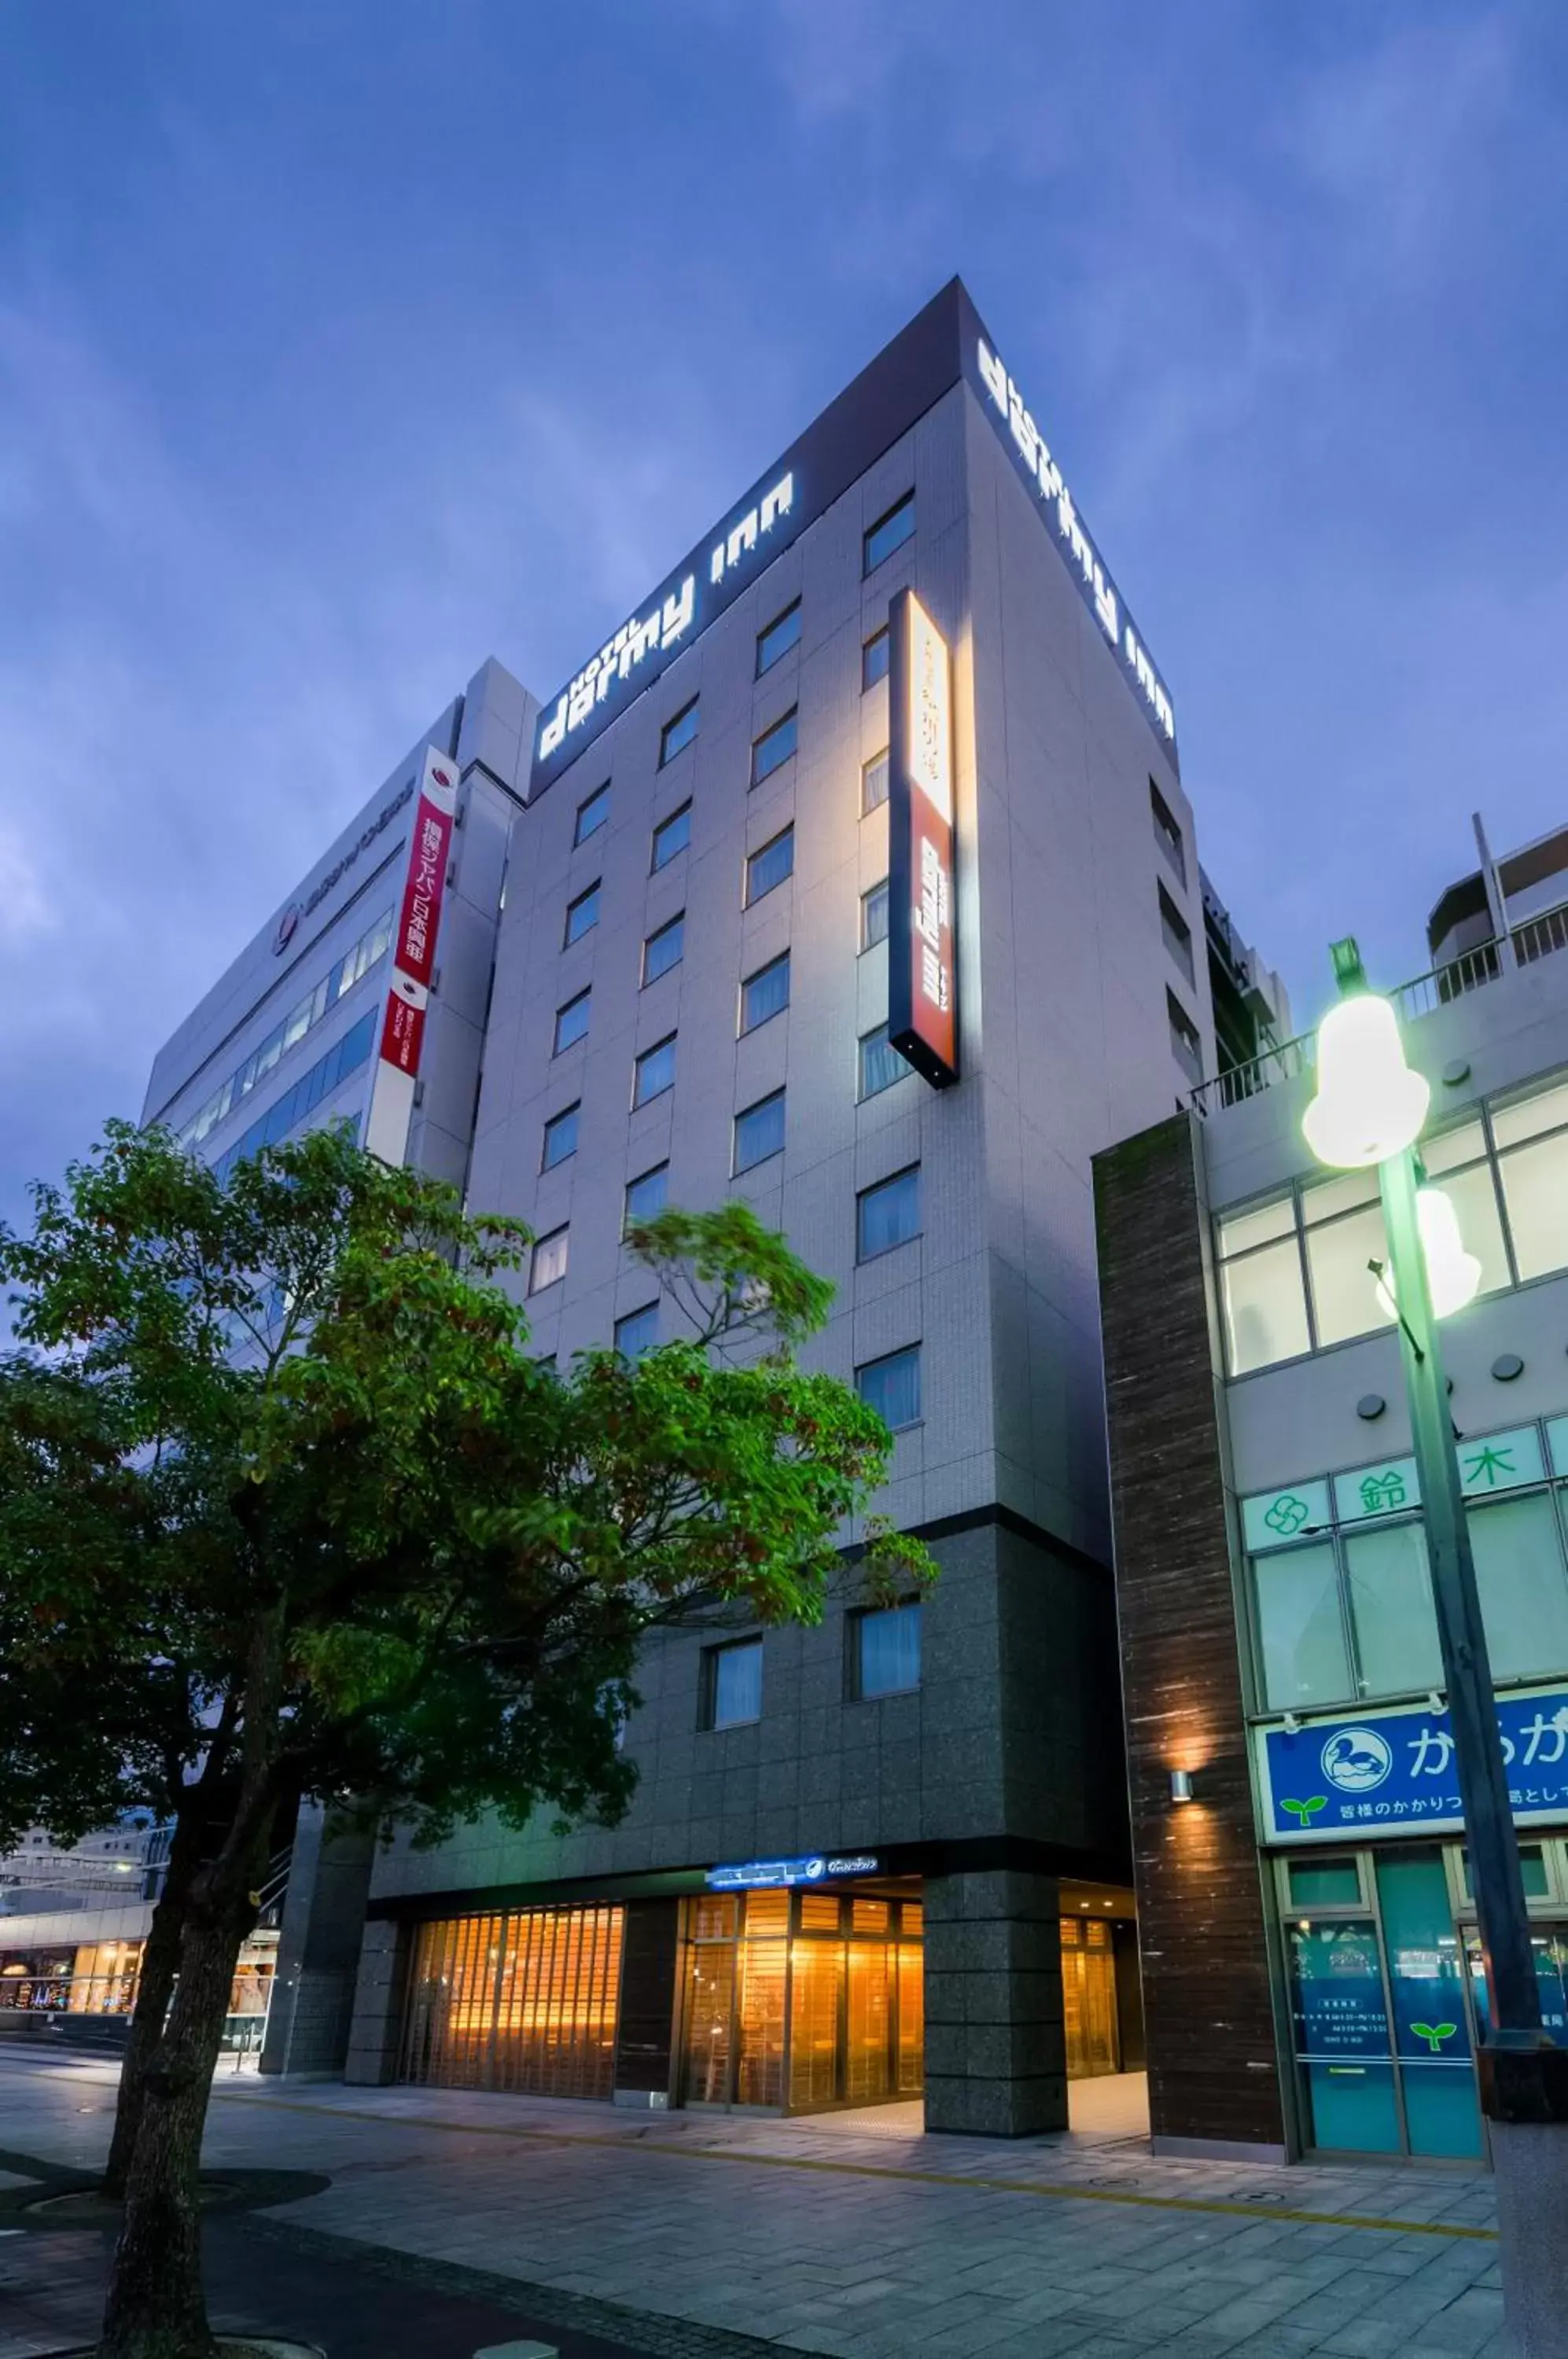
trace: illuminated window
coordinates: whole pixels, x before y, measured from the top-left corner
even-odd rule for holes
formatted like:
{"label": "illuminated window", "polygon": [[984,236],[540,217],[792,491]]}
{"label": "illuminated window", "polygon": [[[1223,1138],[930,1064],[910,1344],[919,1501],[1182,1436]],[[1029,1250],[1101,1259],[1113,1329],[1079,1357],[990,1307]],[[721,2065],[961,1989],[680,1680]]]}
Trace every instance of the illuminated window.
{"label": "illuminated window", "polygon": [[659,1302],[656,1300],[617,1320],[615,1325],[615,1349],[625,1360],[634,1362],[658,1343]]}
{"label": "illuminated window", "polygon": [[864,537],[864,571],[867,576],[913,535],[916,524],[915,495],[912,489],[866,531]]}
{"label": "illuminated window", "polygon": [[653,832],[651,869],[656,873],[687,847],[690,842],[691,805],[688,801],[657,826]]}
{"label": "illuminated window", "polygon": [[856,1259],[862,1263],[892,1250],[920,1234],[920,1166],[916,1165],[859,1193],[856,1199]]}
{"label": "illuminated window", "polygon": [[659,766],[664,766],[693,742],[698,732],[700,699],[694,698],[661,729]]}
{"label": "illuminated window", "polygon": [[739,1032],[744,1036],[788,1007],[789,999],[789,953],[786,951],[742,983]]}
{"label": "illuminated window", "polygon": [[791,824],[746,859],[745,905],[749,908],[791,875],[793,868],[793,829]]}
{"label": "illuminated window", "polygon": [[884,625],[863,643],[862,669],[863,693],[887,676],[890,660],[890,634],[888,626]]}
{"label": "illuminated window", "polygon": [[664,1210],[668,1198],[669,1164],[665,1162],[654,1167],[627,1183],[625,1193],[623,1232],[653,1219]]}
{"label": "illuminated window", "polygon": [[558,1055],[584,1038],[588,1030],[592,994],[591,988],[579,994],[558,1009],[555,1022],[552,1054]]}
{"label": "illuminated window", "polygon": [[793,756],[797,749],[798,731],[798,712],[792,709],[754,743],[752,751],[751,784],[756,787]]}
{"label": "illuminated window", "polygon": [[889,790],[889,757],[887,749],[884,749],[862,766],[861,814],[866,816],[887,802]]}
{"label": "illuminated window", "polygon": [[583,843],[607,821],[610,807],[610,788],[607,781],[579,806],[576,815],[573,842],[575,846]]}
{"label": "illuminated window", "polygon": [[921,1417],[920,1346],[914,1345],[865,1364],[855,1370],[855,1388],[862,1401],[880,1415],[889,1429],[896,1431],[918,1423]]}
{"label": "illuminated window", "polygon": [[702,1726],[714,1729],[757,1722],[761,1716],[762,1676],[762,1639],[757,1638],[703,1650]]}
{"label": "illuminated window", "polygon": [[598,924],[601,884],[597,881],[568,905],[565,921],[563,947],[571,947]]}
{"label": "illuminated window", "polygon": [[919,1601],[909,1601],[889,1608],[859,1612],[851,1616],[851,1694],[857,1701],[918,1690],[920,1683],[920,1642],[921,1607]]}
{"label": "illuminated window", "polygon": [[886,941],[888,929],[889,891],[888,880],[886,876],[861,897],[861,951],[866,951]]}
{"label": "illuminated window", "polygon": [[648,938],[644,944],[643,984],[646,987],[682,961],[685,915],[681,912]]}
{"label": "illuminated window", "polygon": [[633,1107],[637,1108],[672,1088],[675,1080],[677,1037],[672,1033],[637,1058],[635,1065]]}
{"label": "illuminated window", "polygon": [[528,1291],[531,1296],[563,1279],[567,1270],[569,1226],[563,1225],[555,1231],[537,1240],[533,1248],[529,1274]]}
{"label": "illuminated window", "polygon": [[889,1045],[887,1027],[885,1023],[861,1038],[858,1043],[858,1099],[864,1101],[879,1093],[910,1072],[912,1069],[899,1052]]}
{"label": "illuminated window", "polygon": [[738,1175],[782,1151],[785,1135],[785,1093],[782,1089],[735,1116],[733,1172]]}
{"label": "illuminated window", "polygon": [[580,1104],[575,1103],[545,1124],[541,1169],[547,1171],[576,1153]]}
{"label": "illuminated window", "polygon": [[801,607],[800,598],[796,600],[758,635],[757,645],[757,676],[761,677],[799,643],[801,634]]}

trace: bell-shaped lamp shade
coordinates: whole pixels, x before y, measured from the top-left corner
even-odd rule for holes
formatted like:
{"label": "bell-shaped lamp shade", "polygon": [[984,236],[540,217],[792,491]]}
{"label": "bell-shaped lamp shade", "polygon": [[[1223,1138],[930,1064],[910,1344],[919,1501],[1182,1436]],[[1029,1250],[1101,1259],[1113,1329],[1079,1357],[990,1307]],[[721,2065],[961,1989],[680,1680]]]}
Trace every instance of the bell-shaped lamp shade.
{"label": "bell-shaped lamp shade", "polygon": [[1429,1083],[1406,1064],[1395,1013],[1389,1002],[1369,993],[1339,1001],[1323,1019],[1317,1036],[1318,1092],[1305,1114],[1302,1128],[1310,1147],[1320,1161],[1333,1168],[1357,1169],[1376,1165],[1414,1143],[1425,1116],[1430,1096]]}
{"label": "bell-shaped lamp shade", "polygon": [[[1481,1276],[1480,1259],[1465,1249],[1453,1201],[1440,1187],[1423,1186],[1417,1190],[1416,1210],[1433,1315],[1440,1320],[1465,1307],[1478,1292]],[[1398,1318],[1397,1293],[1391,1270],[1386,1270],[1377,1288],[1377,1301],[1388,1318]]]}

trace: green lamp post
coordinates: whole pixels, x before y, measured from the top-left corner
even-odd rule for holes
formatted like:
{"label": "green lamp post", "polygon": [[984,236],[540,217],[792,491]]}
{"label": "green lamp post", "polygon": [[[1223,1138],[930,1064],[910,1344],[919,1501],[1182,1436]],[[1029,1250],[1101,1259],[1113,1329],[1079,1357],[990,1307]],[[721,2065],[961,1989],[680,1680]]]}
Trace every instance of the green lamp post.
{"label": "green lamp post", "polygon": [[1406,1064],[1394,1006],[1370,992],[1354,940],[1333,946],[1341,998],[1318,1030],[1317,1093],[1303,1119],[1303,1135],[1317,1159],[1335,1169],[1377,1168],[1388,1258],[1378,1273],[1380,1300],[1397,1324],[1424,1513],[1431,1578],[1492,2022],[1476,2055],[1483,2109],[1489,2120],[1497,2187],[1505,2313],[1521,2359],[1568,2359],[1568,2055],[1544,2033],[1528,1911],[1436,1322],[1475,1297],[1481,1266],[1464,1250],[1451,1201],[1421,1176],[1414,1147],[1428,1111],[1430,1085]]}

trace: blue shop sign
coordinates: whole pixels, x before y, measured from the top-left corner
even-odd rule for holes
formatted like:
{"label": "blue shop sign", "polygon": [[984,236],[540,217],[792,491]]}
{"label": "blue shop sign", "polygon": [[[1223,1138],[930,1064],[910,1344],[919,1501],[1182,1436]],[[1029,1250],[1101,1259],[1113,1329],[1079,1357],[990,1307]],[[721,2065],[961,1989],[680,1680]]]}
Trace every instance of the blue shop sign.
{"label": "blue shop sign", "polygon": [[[1264,1828],[1269,1840],[1337,1842],[1412,1830],[1454,1832],[1464,1825],[1449,1714],[1420,1708],[1307,1725],[1291,1734],[1279,1727],[1260,1732],[1259,1762]],[[1515,1818],[1520,1823],[1568,1818],[1568,1690],[1500,1699],[1497,1711]]]}
{"label": "blue shop sign", "polygon": [[712,1889],[754,1889],[812,1884],[835,1878],[877,1874],[880,1864],[876,1854],[813,1854],[721,1865],[706,1870],[704,1881]]}

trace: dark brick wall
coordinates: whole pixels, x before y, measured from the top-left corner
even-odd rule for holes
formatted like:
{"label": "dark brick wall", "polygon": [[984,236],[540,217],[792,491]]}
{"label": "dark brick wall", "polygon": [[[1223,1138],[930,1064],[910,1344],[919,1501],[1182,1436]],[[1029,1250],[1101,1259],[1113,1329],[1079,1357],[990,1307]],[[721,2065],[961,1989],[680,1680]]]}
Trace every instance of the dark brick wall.
{"label": "dark brick wall", "polygon": [[[1095,1158],[1095,1185],[1116,1575],[1153,2131],[1159,2136],[1282,2146],[1285,2140],[1260,1877],[1256,1852],[1205,1276],[1195,1117],[1182,1113]],[[1169,1780],[1173,1767],[1192,1769],[1197,1799],[1173,1807]]]}

